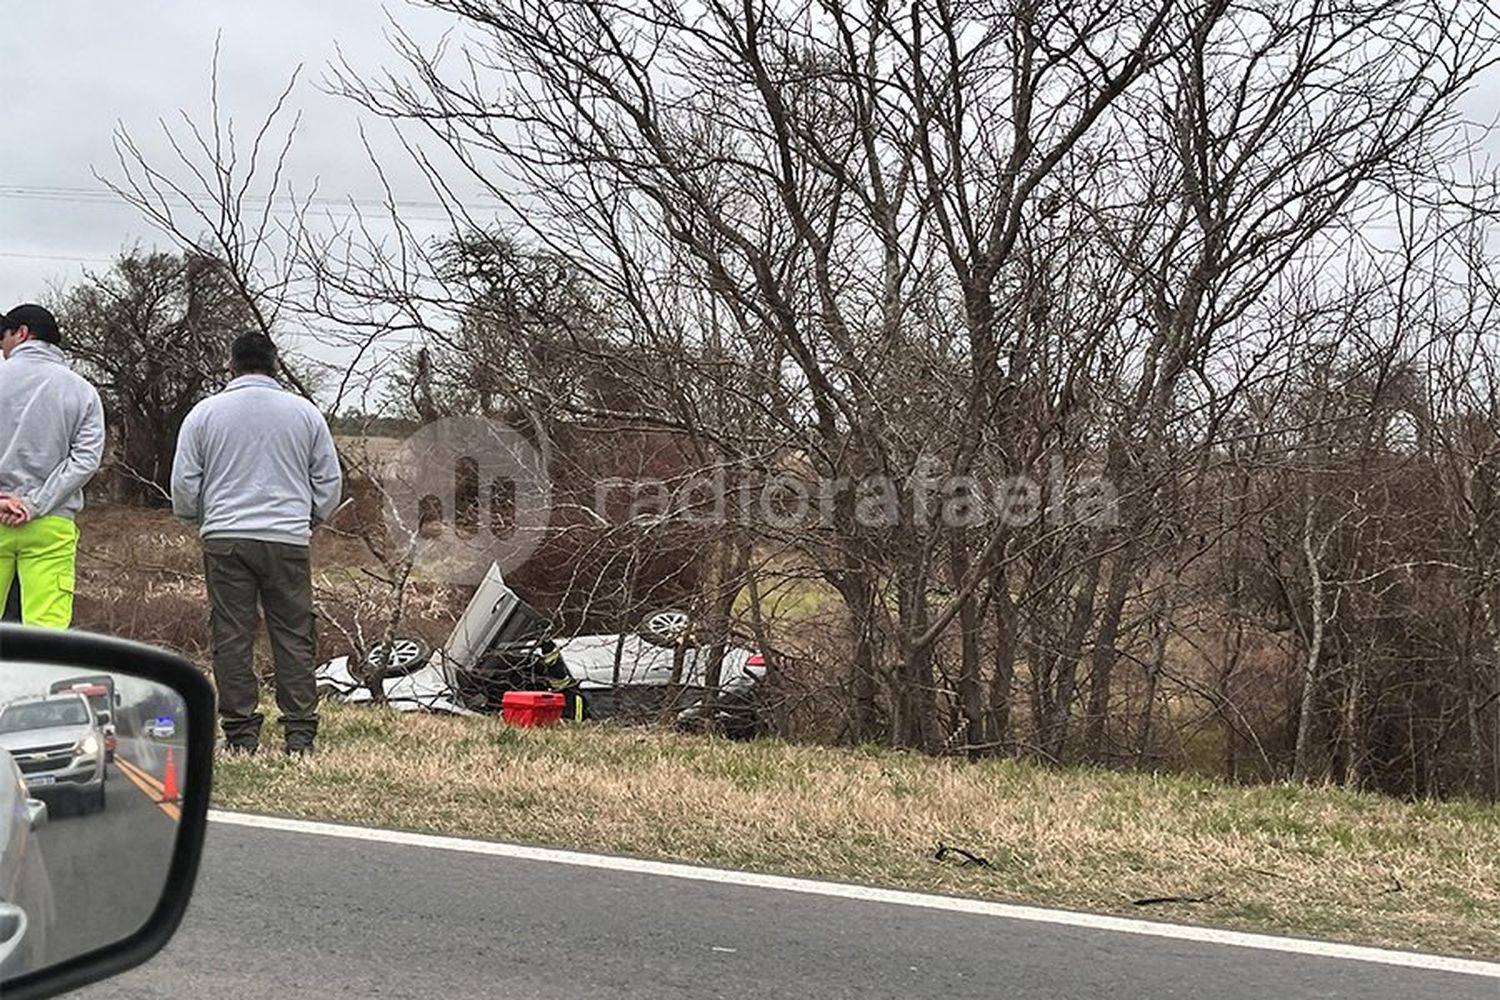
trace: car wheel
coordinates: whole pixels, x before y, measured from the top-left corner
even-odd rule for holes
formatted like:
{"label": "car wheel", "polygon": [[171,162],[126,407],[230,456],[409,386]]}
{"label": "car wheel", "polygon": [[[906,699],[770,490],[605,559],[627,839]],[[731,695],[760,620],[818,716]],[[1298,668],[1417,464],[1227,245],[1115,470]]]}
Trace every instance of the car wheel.
{"label": "car wheel", "polygon": [[[769,734],[769,728],[766,723],[758,699],[752,694],[741,692],[727,692],[721,694],[715,705],[716,730],[726,738],[740,741],[756,739]],[[704,703],[700,697],[678,712],[677,725],[685,731],[702,732],[708,729]]]}
{"label": "car wheel", "polygon": [[720,725],[725,736],[731,740],[746,741],[761,738],[769,734],[769,729],[762,715],[754,704],[738,704],[721,713]]}
{"label": "car wheel", "polygon": [[373,676],[388,678],[406,676],[420,669],[428,663],[433,652],[430,644],[421,638],[413,637],[396,637],[389,645],[381,642],[370,649],[360,666],[357,679],[366,680]]}
{"label": "car wheel", "polygon": [[638,631],[642,639],[655,645],[667,648],[674,648],[680,643],[693,644],[691,632],[691,617],[687,611],[679,608],[669,608],[653,612],[644,619]]}

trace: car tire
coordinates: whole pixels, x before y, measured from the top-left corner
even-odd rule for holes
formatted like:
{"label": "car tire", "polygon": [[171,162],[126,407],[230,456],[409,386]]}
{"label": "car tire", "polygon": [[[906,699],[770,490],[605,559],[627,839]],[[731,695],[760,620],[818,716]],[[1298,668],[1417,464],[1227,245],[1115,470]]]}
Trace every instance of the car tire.
{"label": "car tire", "polygon": [[770,734],[770,729],[757,702],[753,700],[748,699],[730,705],[721,715],[720,723],[721,729],[726,738],[737,741],[748,741],[762,738]]}
{"label": "car tire", "polygon": [[641,623],[638,633],[642,639],[656,646],[667,648],[675,648],[681,641],[690,646],[694,645],[691,629],[691,617],[686,610],[676,607],[660,609],[649,613]]}
{"label": "car tire", "polygon": [[389,645],[392,652],[387,656],[387,643],[379,643],[370,649],[354,673],[357,680],[366,681],[373,675],[388,678],[406,676],[424,667],[429,661],[433,652],[431,645],[426,640],[416,637],[395,637]]}
{"label": "car tire", "polygon": [[[759,699],[753,693],[730,692],[721,694],[715,709],[716,722],[715,727],[719,734],[730,740],[749,741],[769,735],[769,727],[766,723]],[[701,733],[709,728],[703,710],[703,700],[698,698],[682,708],[677,717],[677,726],[684,731]]]}

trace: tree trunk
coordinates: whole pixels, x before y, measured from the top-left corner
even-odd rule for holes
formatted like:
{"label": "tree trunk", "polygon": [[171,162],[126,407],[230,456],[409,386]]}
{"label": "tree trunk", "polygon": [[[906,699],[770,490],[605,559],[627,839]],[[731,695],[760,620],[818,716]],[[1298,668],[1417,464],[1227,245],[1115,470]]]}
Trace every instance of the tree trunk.
{"label": "tree trunk", "polygon": [[1003,570],[995,575],[993,586],[996,632],[996,649],[994,669],[991,677],[986,722],[985,742],[995,747],[1002,753],[1009,753],[1011,715],[1017,639],[1016,628],[1016,611]]}
{"label": "tree trunk", "polygon": [[1141,768],[1150,752],[1153,727],[1154,713],[1161,673],[1164,666],[1168,643],[1173,626],[1175,590],[1166,587],[1158,600],[1154,624],[1155,640],[1152,657],[1147,666],[1146,686],[1139,723],[1135,755],[1137,769]]}
{"label": "tree trunk", "polygon": [[174,455],[165,449],[176,439],[170,434],[165,433],[146,415],[125,414],[120,418],[117,481],[116,491],[126,502],[151,507],[161,507],[169,502],[171,465]]}
{"label": "tree trunk", "polygon": [[[1480,600],[1484,616],[1486,635],[1489,641],[1490,655],[1494,673],[1491,679],[1492,690],[1500,692],[1500,622],[1488,587],[1480,582]],[[1490,786],[1492,799],[1500,800],[1500,696],[1493,701],[1493,726],[1491,736]]]}
{"label": "tree trunk", "polygon": [[716,580],[717,592],[711,605],[710,634],[713,638],[704,674],[703,717],[708,731],[715,732],[718,728],[716,719],[719,690],[721,686],[723,657],[727,648],[734,607],[743,586],[749,567],[749,544],[724,540],[719,543],[720,557]]}
{"label": "tree trunk", "polygon": [[848,570],[832,579],[843,600],[848,613],[848,636],[852,650],[846,686],[851,702],[850,706],[849,737],[854,744],[877,740],[881,732],[874,636],[874,591],[867,575],[861,570]]}
{"label": "tree trunk", "polygon": [[1047,753],[1058,763],[1066,762],[1068,755],[1067,743],[1076,691],[1077,672],[1082,655],[1082,647],[1093,618],[1102,558],[1097,555],[1089,559],[1082,572],[1079,588],[1073,599],[1073,613],[1063,649],[1054,668],[1054,691],[1043,745]]}
{"label": "tree trunk", "polygon": [[[1496,698],[1492,708],[1493,720],[1491,730],[1491,798],[1495,801],[1500,801],[1500,698]],[[1497,666],[1495,681],[1496,690],[1500,690],[1500,666]]]}
{"label": "tree trunk", "polygon": [[1233,705],[1233,681],[1243,654],[1244,621],[1236,614],[1234,626],[1225,635],[1223,660],[1217,679],[1216,696],[1218,701],[1217,712],[1223,744],[1222,749],[1222,775],[1229,781],[1237,780],[1237,733],[1231,717]]}
{"label": "tree trunk", "polygon": [[1317,693],[1321,680],[1319,666],[1325,629],[1324,584],[1313,539],[1313,514],[1310,506],[1305,518],[1303,537],[1303,549],[1311,584],[1310,604],[1311,614],[1310,633],[1302,680],[1297,733],[1294,753],[1293,780],[1307,780],[1311,773],[1310,753]]}
{"label": "tree trunk", "polygon": [[928,621],[924,574],[919,571],[907,573],[898,591],[898,609],[902,634],[902,658],[897,670],[897,683],[892,695],[891,739],[895,746],[920,750],[933,749],[932,735],[936,712],[930,643],[918,647],[910,640],[926,632]]}
{"label": "tree trunk", "polygon": [[1106,737],[1114,667],[1117,657],[1116,642],[1133,566],[1133,543],[1127,545],[1112,561],[1110,582],[1094,647],[1089,682],[1089,698],[1084,739],[1085,759],[1098,762],[1101,758]]}
{"label": "tree trunk", "polygon": [[1344,787],[1357,790],[1363,787],[1363,760],[1365,752],[1360,735],[1359,717],[1361,713],[1365,671],[1362,658],[1356,655],[1347,668],[1351,674],[1345,693],[1341,722],[1340,743],[1344,759]]}
{"label": "tree trunk", "polygon": [[421,347],[417,354],[417,368],[414,383],[411,387],[412,402],[423,425],[432,423],[439,419],[441,414],[435,402],[431,382],[431,365],[429,352],[426,347]]}
{"label": "tree trunk", "polygon": [[[959,704],[964,720],[964,743],[971,748],[978,748],[985,744],[985,711],[982,687],[979,640],[979,610],[977,596],[970,596],[960,607],[959,616],[961,647],[961,665],[958,687]],[[952,572],[954,581],[962,581],[967,577],[969,562],[962,542],[955,538],[952,543]],[[970,749],[971,756],[978,750]]]}

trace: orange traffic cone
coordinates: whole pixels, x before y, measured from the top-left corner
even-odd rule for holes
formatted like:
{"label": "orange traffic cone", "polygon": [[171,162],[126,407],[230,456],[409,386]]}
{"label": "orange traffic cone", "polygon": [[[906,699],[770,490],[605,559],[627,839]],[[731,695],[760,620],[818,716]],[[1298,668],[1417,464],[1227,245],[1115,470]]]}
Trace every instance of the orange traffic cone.
{"label": "orange traffic cone", "polygon": [[180,800],[180,794],[176,770],[173,748],[168,746],[163,783],[163,801],[174,802]]}

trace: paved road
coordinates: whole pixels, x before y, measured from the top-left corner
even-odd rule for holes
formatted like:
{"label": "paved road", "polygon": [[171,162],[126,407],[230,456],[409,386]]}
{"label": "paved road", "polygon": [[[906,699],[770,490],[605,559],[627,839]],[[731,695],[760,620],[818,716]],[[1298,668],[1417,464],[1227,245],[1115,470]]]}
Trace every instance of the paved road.
{"label": "paved road", "polygon": [[50,964],[126,937],[144,923],[161,895],[176,833],[175,809],[158,806],[160,791],[154,784],[162,780],[165,749],[145,740],[121,738],[115,765],[108,767],[106,808],[96,813],[74,814],[64,802],[49,803],[50,819],[37,836],[54,896],[57,919],[50,931],[46,951]]}
{"label": "paved road", "polygon": [[1071,1000],[1197,997],[1231,1000],[1303,1000],[1309,998],[1496,1000],[1497,980],[1000,919],[661,877],[219,825],[212,825],[199,889],[179,937],[150,964],[76,995],[93,1000],[147,1000],[214,996],[274,1000],[303,997],[575,1000],[587,997],[663,1000],[667,998],[900,998]]}
{"label": "paved road", "polygon": [[137,772],[143,772],[154,782],[159,784],[164,777],[167,761],[168,749],[172,751],[174,765],[180,776],[186,752],[183,737],[179,735],[175,740],[159,740],[141,737],[120,737],[116,756],[128,767],[133,766]]}

